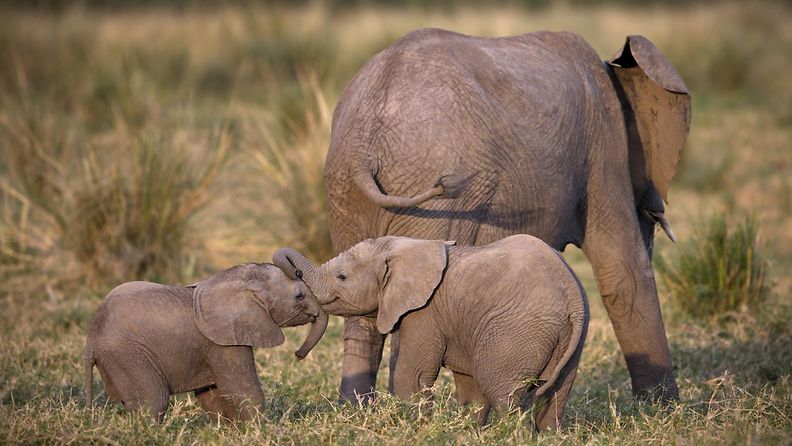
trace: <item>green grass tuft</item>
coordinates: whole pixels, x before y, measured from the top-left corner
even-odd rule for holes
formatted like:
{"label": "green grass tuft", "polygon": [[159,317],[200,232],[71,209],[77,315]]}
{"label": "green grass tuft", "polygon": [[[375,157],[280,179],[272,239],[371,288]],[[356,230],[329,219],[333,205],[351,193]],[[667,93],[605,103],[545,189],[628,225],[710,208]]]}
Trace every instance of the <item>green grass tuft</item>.
{"label": "green grass tuft", "polygon": [[762,304],[768,294],[768,285],[766,281],[767,263],[758,244],[758,225],[752,217],[729,218],[722,212],[702,221],[690,241],[678,247],[672,258],[662,257],[658,259],[657,265],[661,281],[668,291],[674,302],[684,313],[696,318],[707,318],[758,306]]}

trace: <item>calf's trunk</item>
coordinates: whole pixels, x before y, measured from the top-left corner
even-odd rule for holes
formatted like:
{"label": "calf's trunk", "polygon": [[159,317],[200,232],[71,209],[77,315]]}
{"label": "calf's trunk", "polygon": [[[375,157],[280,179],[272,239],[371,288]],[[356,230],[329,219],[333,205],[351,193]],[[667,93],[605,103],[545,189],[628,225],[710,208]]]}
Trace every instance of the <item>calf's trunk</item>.
{"label": "calf's trunk", "polygon": [[321,309],[319,315],[317,318],[312,324],[311,328],[301,347],[295,353],[299,360],[303,360],[324,335],[328,322],[328,314]]}

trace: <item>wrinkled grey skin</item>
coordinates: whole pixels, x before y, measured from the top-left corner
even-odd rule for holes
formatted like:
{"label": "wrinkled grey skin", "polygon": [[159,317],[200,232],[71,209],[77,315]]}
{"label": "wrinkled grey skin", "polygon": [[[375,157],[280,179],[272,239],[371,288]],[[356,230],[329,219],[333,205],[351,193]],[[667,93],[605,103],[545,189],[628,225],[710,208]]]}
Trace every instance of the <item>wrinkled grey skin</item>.
{"label": "wrinkled grey skin", "polygon": [[320,339],[327,325],[327,316],[304,283],[290,279],[278,268],[270,264],[245,264],[236,266],[189,287],[169,286],[146,282],[129,282],[116,287],[105,298],[93,319],[86,342],[84,388],[86,405],[92,405],[92,372],[94,363],[99,370],[110,401],[120,401],[127,410],[148,409],[155,421],[162,422],[171,394],[193,391],[202,407],[227,419],[248,419],[261,408],[264,398],[257,375],[252,347],[271,348],[284,343],[284,335],[279,327],[296,326],[312,322],[313,326],[297,355],[301,360]]}
{"label": "wrinkled grey skin", "polygon": [[375,315],[378,333],[385,334],[398,327],[399,351],[393,378],[393,392],[405,399],[433,386],[441,365],[453,371],[459,400],[462,404],[474,401],[485,406],[479,417],[481,424],[486,422],[490,408],[503,409],[515,402],[524,408],[538,400],[542,402],[535,421],[537,429],[556,428],[559,424],[576,372],[589,321],[588,305],[584,290],[559,254],[539,239],[528,235],[515,235],[484,246],[448,246],[442,241],[389,236],[361,242],[317,268],[296,251],[286,248],[276,252],[273,262],[289,273],[295,266],[304,272],[304,279],[328,313],[343,316]]}
{"label": "wrinkled grey skin", "polygon": [[[575,34],[542,32],[502,38],[478,38],[435,29],[412,32],[372,58],[348,85],[336,107],[325,171],[329,223],[335,253],[342,252],[362,240],[389,234],[426,239],[456,240],[461,245],[484,245],[516,233],[533,234],[560,251],[569,243],[582,248],[592,266],[605,305],[627,363],[636,395],[673,399],[678,395],[651,262],[655,226],[659,223],[673,240],[663,203],[690,125],[690,95],[674,68],[653,44],[641,36],[631,36],[615,59],[603,63],[589,45]],[[347,398],[373,390],[384,340],[371,317],[349,317],[345,326],[345,352],[340,393]]]}

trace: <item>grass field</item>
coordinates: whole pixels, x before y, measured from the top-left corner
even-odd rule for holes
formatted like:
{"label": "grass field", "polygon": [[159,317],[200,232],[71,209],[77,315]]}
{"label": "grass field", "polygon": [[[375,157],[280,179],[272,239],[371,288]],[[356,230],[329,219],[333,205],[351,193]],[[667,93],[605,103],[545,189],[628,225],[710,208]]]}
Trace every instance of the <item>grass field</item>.
{"label": "grass field", "polygon": [[[402,444],[407,443],[575,443],[792,444],[792,76],[792,8],[781,3],[709,3],[682,7],[609,5],[574,7],[567,3],[540,9],[448,7],[433,9],[364,6],[334,10],[314,1],[302,7],[152,8],[114,11],[73,8],[54,13],[0,7],[0,310],[0,443],[300,443]],[[322,261],[330,256],[322,194],[321,167],[329,136],[330,115],[343,86],[369,57],[409,30],[430,25],[478,35],[505,35],[544,29],[576,31],[606,59],[622,46],[626,34],[645,34],[672,60],[693,93],[693,125],[677,176],[672,183],[668,215],[681,244],[689,243],[700,223],[716,213],[757,218],[761,251],[767,256],[770,290],[764,304],[704,320],[691,318],[659,290],[682,401],[664,409],[632,400],[626,368],[584,257],[574,248],[564,253],[586,285],[592,305],[592,324],[563,430],[537,435],[525,426],[525,416],[515,412],[479,429],[467,409],[456,406],[448,374],[440,376],[433,413],[383,394],[371,409],[335,406],[342,354],[342,320],[332,317],[326,337],[305,361],[298,364],[293,356],[306,328],[288,330],[285,346],[255,353],[268,405],[253,423],[223,424],[202,413],[188,395],[176,398],[163,426],[151,425],[143,414],[128,415],[109,403],[97,379],[97,409],[86,411],[81,396],[81,355],[88,324],[103,295],[119,282],[140,279],[186,284],[229,266],[251,260],[267,261],[277,247],[291,245]],[[673,261],[674,245],[659,235],[655,254]]]}

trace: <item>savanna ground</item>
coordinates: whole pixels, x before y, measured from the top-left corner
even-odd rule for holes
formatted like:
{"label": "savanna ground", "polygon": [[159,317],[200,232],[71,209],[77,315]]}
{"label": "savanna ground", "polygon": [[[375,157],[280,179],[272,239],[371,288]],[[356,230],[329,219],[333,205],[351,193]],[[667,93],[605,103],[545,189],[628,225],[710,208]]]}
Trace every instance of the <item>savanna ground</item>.
{"label": "savanna ground", "polygon": [[[302,443],[646,443],[792,443],[792,105],[792,9],[779,3],[739,3],[636,7],[631,2],[576,6],[574,1],[551,7],[443,8],[370,6],[334,9],[319,2],[297,7],[250,6],[183,8],[18,10],[7,5],[0,10],[0,207],[0,443]],[[526,416],[513,412],[482,429],[452,398],[453,386],[445,374],[437,385],[434,412],[384,395],[367,410],[334,405],[342,355],[342,321],[333,317],[326,337],[299,365],[293,355],[306,328],[287,330],[287,344],[255,354],[268,404],[257,421],[223,425],[200,411],[189,396],[176,397],[163,426],[151,425],[143,414],[128,415],[107,401],[98,379],[96,410],[86,411],[81,396],[81,357],[86,329],[102,296],[118,282],[139,279],[185,284],[237,263],[268,260],[276,247],[291,245],[323,261],[330,256],[321,189],[321,171],[332,109],[344,85],[369,57],[409,30],[430,25],[478,35],[505,35],[544,29],[576,31],[606,59],[622,46],[626,34],[645,34],[672,60],[693,93],[693,126],[670,196],[668,215],[680,241],[674,246],[659,233],[655,255],[674,261],[674,251],[690,241],[701,221],[716,213],[756,216],[762,251],[767,257],[770,289],[764,304],[702,320],[686,315],[661,286],[661,298],[682,401],[664,409],[632,400],[627,372],[585,259],[577,249],[565,254],[585,283],[593,307],[590,331],[563,430],[537,435],[524,426]]]}

